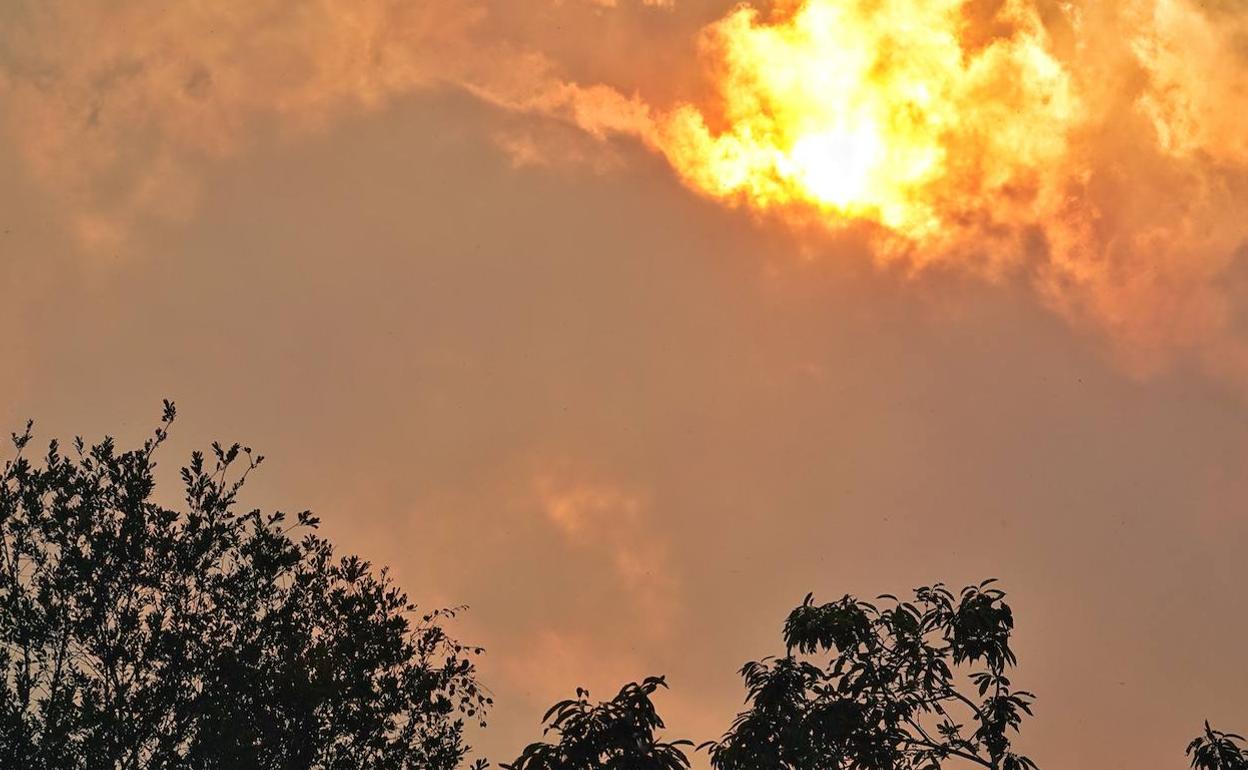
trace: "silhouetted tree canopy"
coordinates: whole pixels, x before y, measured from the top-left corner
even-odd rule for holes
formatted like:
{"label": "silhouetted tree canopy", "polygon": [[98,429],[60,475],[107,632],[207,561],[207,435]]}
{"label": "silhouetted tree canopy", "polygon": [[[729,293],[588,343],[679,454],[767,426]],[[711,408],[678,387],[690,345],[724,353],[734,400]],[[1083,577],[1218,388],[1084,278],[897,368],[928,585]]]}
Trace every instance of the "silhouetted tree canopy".
{"label": "silhouetted tree canopy", "polygon": [[389,577],[353,555],[339,559],[328,542],[314,533],[318,520],[304,511],[290,520],[282,513],[238,512],[235,500],[247,476],[263,459],[244,447],[213,445],[210,457],[196,452],[181,473],[186,504],[176,511],[154,503],[154,456],[176,414],[167,401],[161,427],[141,448],[120,452],[110,438],[88,448],[80,439],[66,456],[53,441],[40,463],[26,459],[31,431],[12,437],[18,453],[4,465],[0,484],[0,767],[29,770],[360,768],[451,770],[465,757],[464,719],[481,719],[489,700],[478,687],[472,658],[481,651],[459,645],[442,630],[443,611],[420,615]]}
{"label": "silhouetted tree canopy", "polygon": [[1187,748],[1187,754],[1190,758],[1192,767],[1196,770],[1248,770],[1248,752],[1243,745],[1245,740],[1242,736],[1215,730],[1206,721],[1204,733],[1192,741]]}
{"label": "silhouetted tree canopy", "polygon": [[[336,557],[311,514],[239,512],[236,500],[248,476],[264,460],[246,447],[213,445],[210,456],[195,452],[181,472],[184,504],[174,511],[155,502],[154,457],[176,415],[168,401],[159,428],[140,448],[120,452],[109,437],[89,448],[78,438],[67,455],[53,442],[38,463],[27,458],[32,426],[12,439],[17,452],[0,473],[0,770],[455,770],[466,759],[465,720],[483,721],[490,699],[478,684],[473,659],[482,651],[456,643],[442,628],[455,609],[419,613],[387,575],[356,556]],[[874,603],[848,597],[818,605],[809,594],[783,624],[784,655],[745,664],[746,707],[720,740],[702,744],[715,770],[927,770],[976,765],[993,770],[1037,770],[1035,763],[1013,751],[1011,740],[1031,711],[1032,694],[1015,689],[1007,673],[1017,662],[1010,645],[1015,620],[1003,593],[991,579],[953,593],[940,584],[916,589],[908,602],[886,594]],[[541,719],[554,741],[532,743],[504,770],[688,770],[687,740],[665,741],[652,697],[666,681],[652,678],[625,686],[611,701],[591,704],[587,690],[554,705]],[[1186,749],[1193,770],[1248,770],[1244,738],[1206,725]]]}
{"label": "silhouetted tree canopy", "polygon": [[[747,690],[747,706],[721,740],[703,743],[715,770],[939,770],[946,767],[977,765],[992,770],[1037,770],[1035,762],[1011,751],[1011,737],[1031,713],[1032,694],[1014,689],[1005,672],[1018,662],[1010,644],[1015,619],[1003,592],[990,579],[954,594],[941,584],[916,589],[910,602],[885,594],[877,604],[846,596],[832,603],[815,604],[811,594],[789,614],[783,629],[786,654],[746,664],[741,671]],[[684,740],[662,742],[655,733],[665,727],[650,697],[666,681],[653,677],[627,686],[611,701],[591,705],[586,691],[578,687],[576,698],[558,702],[544,715],[545,733],[556,733],[557,741],[530,744],[506,770],[683,770],[689,767]],[[1204,733],[1187,745],[1193,770],[1248,770],[1248,751],[1244,737],[1215,730],[1206,721]]]}
{"label": "silhouetted tree canopy", "polygon": [[[716,770],[936,770],[956,762],[998,770],[1037,770],[1033,761],[1012,751],[1010,734],[1018,730],[1035,696],[1014,689],[1005,672],[1017,663],[1010,644],[1014,615],[992,579],[954,594],[941,585],[917,589],[911,602],[885,595],[881,606],[847,597],[817,606],[809,594],[784,623],[785,656],[747,663],[741,671],[747,690],[747,706],[721,740],[703,744]],[[578,689],[576,699],[559,702],[544,715],[545,731],[558,734],[557,742],[530,744],[508,770],[673,770],[688,767],[683,741],[661,742],[654,733],[664,726],[650,698],[665,680],[652,678],[627,686],[611,701],[591,705],[586,691]],[[1211,765],[1200,770],[1224,770]]]}
{"label": "silhouetted tree canopy", "polygon": [[1031,712],[1032,694],[1015,690],[1005,672],[1017,662],[1009,644],[1014,621],[1004,593],[987,581],[954,595],[941,585],[917,589],[911,602],[884,595],[882,606],[849,597],[826,604],[815,604],[810,595],[790,614],[784,626],[785,656],[747,663],[742,670],[749,705],[719,742],[704,743],[717,770],[808,770],[830,768],[849,770],[934,770],[956,761],[998,770],[1035,770],[1034,762],[1011,751],[1010,735]]}
{"label": "silhouetted tree canopy", "polygon": [[610,701],[591,705],[586,689],[577,688],[577,698],[558,702],[544,716],[545,732],[559,734],[556,743],[536,743],[529,745],[513,763],[501,765],[506,770],[679,770],[689,767],[689,762],[681,747],[692,745],[689,741],[662,742],[654,733],[665,727],[650,697],[660,687],[667,687],[664,678],[650,677],[639,683],[628,684]]}

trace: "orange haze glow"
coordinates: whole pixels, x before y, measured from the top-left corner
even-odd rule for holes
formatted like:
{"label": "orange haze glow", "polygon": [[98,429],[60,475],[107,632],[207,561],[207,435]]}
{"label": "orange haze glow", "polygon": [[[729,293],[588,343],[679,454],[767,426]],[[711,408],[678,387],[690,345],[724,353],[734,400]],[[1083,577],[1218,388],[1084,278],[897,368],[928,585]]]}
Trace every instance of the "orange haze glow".
{"label": "orange haze glow", "polygon": [[178,400],[183,416],[160,467],[160,497],[176,504],[178,465],[210,439],[243,440],[274,458],[246,489],[245,508],[313,508],[341,549],[386,565],[422,607],[470,604],[454,635],[486,649],[481,676],[497,703],[474,755],[507,761],[541,736],[540,715],[582,685],[599,701],[640,676],[670,675],[660,706],[668,738],[715,739],[742,708],[741,663],[782,650],[781,622],[807,590],[824,599],[1000,576],[1017,602],[1019,685],[1037,693],[1039,710],[1018,745],[1050,770],[1178,769],[1204,717],[1230,731],[1248,726],[1248,510],[1248,0],[0,0],[0,432],[35,418],[38,440],[116,434],[119,447],[143,442],[164,396]]}

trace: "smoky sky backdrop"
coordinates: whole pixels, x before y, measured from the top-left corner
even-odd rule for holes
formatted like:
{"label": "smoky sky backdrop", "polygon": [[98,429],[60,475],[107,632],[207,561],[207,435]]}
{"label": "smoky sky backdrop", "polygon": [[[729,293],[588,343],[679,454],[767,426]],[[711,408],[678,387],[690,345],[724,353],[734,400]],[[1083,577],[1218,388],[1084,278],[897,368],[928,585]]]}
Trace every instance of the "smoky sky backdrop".
{"label": "smoky sky backdrop", "polygon": [[[1024,748],[1047,768],[1182,767],[1182,746],[1206,716],[1230,730],[1248,726],[1245,578],[1248,400],[1240,371],[1245,158],[1243,4],[1109,3],[1088,10],[1088,26],[1153,23],[1156,40],[1194,41],[1160,76],[1132,68],[1137,97],[1181,91],[1175,105],[1105,112],[1077,137],[1101,249],[1060,282],[1030,254],[996,263],[881,259],[870,233],[833,231],[705,198],[681,183],[652,134],[655,111],[711,92],[698,61],[698,32],[732,9],[723,1],[255,2],[172,7],[160,2],[8,2],[0,6],[0,354],[0,419],[12,428],[35,416],[42,437],[111,433],[137,442],[153,427],[161,396],[178,400],[181,416],[164,470],[210,439],[246,441],[271,458],[250,489],[254,505],[318,511],[340,546],[387,564],[421,604],[471,604],[459,632],[490,650],[482,671],[498,702],[491,729],[475,740],[484,754],[505,761],[536,735],[543,708],[580,684],[605,697],[626,680],[666,672],[674,689],[662,699],[674,735],[715,738],[741,703],[736,667],[776,650],[783,613],[805,594],[900,592],[924,582],[1003,578],[1019,615],[1020,681],[1041,696]],[[1184,147],[1146,133],[1158,111],[1179,110]],[[1067,38],[1067,64],[1103,61]]]}

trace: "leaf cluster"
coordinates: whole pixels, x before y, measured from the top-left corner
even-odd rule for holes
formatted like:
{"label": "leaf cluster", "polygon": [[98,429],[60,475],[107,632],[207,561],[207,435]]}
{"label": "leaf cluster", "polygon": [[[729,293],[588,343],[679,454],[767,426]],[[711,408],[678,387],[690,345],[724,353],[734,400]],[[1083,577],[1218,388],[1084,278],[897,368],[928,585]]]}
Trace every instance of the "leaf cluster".
{"label": "leaf cluster", "polygon": [[339,557],[316,531],[318,520],[310,514],[239,512],[236,502],[245,480],[264,460],[245,446],[213,444],[210,454],[196,452],[181,473],[185,505],[174,511],[153,502],[155,455],[176,415],[168,401],[159,428],[139,449],[119,451],[111,437],[89,447],[79,438],[65,455],[54,441],[38,463],[27,459],[32,427],[12,438],[17,453],[0,471],[0,767],[39,770],[195,768],[412,768],[451,770],[467,752],[462,736],[465,720],[481,719],[489,700],[476,681],[473,659],[481,650],[460,645],[443,630],[444,611],[420,614],[385,572],[354,556]]}
{"label": "leaf cluster", "polygon": [[1236,734],[1223,732],[1213,729],[1206,721],[1203,734],[1194,739],[1188,746],[1186,752],[1190,759],[1192,768],[1196,770],[1248,770],[1248,751],[1244,747],[1245,737]]}
{"label": "leaf cluster", "polygon": [[849,597],[818,605],[809,594],[784,623],[785,655],[748,663],[740,670],[747,690],[747,706],[721,740],[704,744],[716,770],[808,770],[812,768],[841,768],[845,770],[938,770],[953,761],[999,770],[1037,770],[1033,761],[1012,751],[1010,736],[1031,713],[1032,693],[1014,689],[1006,671],[1018,662],[1010,646],[1014,618],[1003,593],[989,580],[954,594],[942,585],[918,588],[909,602],[887,594],[873,603]]}
{"label": "leaf cluster", "polygon": [[513,763],[501,765],[506,770],[684,770],[690,766],[682,747],[692,745],[687,741],[663,742],[654,734],[665,727],[651,699],[657,689],[667,685],[662,677],[649,677],[641,683],[627,684],[610,702],[590,703],[588,690],[577,688],[577,697],[556,703],[543,717],[544,733],[556,733],[559,739],[552,743],[539,742],[529,745]]}

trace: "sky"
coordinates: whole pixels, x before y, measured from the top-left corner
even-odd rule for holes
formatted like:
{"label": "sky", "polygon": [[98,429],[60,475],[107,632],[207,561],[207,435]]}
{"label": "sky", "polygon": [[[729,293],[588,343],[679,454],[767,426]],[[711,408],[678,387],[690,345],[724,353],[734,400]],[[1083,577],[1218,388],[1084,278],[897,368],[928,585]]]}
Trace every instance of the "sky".
{"label": "sky", "polygon": [[170,397],[181,413],[161,466],[168,479],[189,451],[216,439],[244,441],[269,457],[246,496],[257,507],[316,511],[338,547],[384,564],[421,605],[469,605],[454,631],[488,650],[480,669],[497,702],[489,729],[472,737],[481,754],[505,762],[539,734],[543,710],[581,685],[606,698],[625,682],[665,673],[673,689],[659,700],[673,737],[718,738],[743,702],[738,666],[779,651],[782,618],[808,591],[825,600],[1000,577],[1018,618],[1016,683],[1038,694],[1037,714],[1017,746],[1047,768],[1184,767],[1183,748],[1206,718],[1230,731],[1248,729],[1245,567],[1248,417],[1248,6],[1236,1],[1120,0],[1091,4],[1016,0],[789,0],[745,6],[718,0],[255,0],[173,5],[153,0],[3,0],[0,16],[0,422],[14,430],[33,417],[40,437],[144,439]]}

